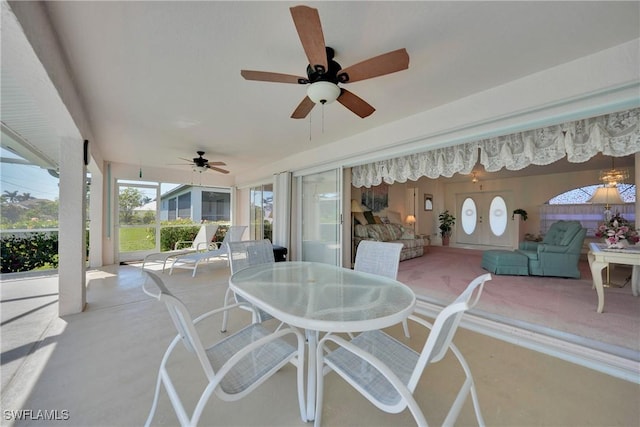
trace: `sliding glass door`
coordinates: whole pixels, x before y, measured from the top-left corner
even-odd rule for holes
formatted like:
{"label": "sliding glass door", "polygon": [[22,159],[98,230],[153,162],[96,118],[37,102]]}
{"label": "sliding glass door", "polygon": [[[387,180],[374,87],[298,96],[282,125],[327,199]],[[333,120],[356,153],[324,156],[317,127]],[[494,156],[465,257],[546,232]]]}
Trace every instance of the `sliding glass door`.
{"label": "sliding glass door", "polygon": [[157,205],[153,202],[159,199],[160,187],[158,183],[148,183],[118,182],[117,187],[117,220],[116,224],[119,256],[119,261],[141,260],[145,255],[159,250]]}
{"label": "sliding glass door", "polygon": [[341,265],[341,243],[342,205],[341,201],[342,173],[340,169],[327,171],[298,177],[298,183],[301,214],[301,260],[320,262],[335,265]]}
{"label": "sliding glass door", "polygon": [[250,239],[255,240],[268,239],[273,242],[272,232],[274,219],[273,216],[273,184],[264,184],[266,185],[257,186],[250,189]]}

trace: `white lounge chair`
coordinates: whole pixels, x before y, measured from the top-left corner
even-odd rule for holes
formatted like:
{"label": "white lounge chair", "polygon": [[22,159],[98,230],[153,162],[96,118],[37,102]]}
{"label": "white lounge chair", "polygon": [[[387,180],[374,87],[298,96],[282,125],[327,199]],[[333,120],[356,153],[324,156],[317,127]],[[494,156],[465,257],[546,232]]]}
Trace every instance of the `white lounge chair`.
{"label": "white lounge chair", "polygon": [[179,241],[175,243],[173,250],[149,254],[144,258],[142,268],[143,270],[148,262],[162,263],[162,272],[164,272],[167,262],[170,258],[188,254],[209,249],[209,247],[212,243],[218,228],[218,224],[206,224],[201,226],[193,241]]}
{"label": "white lounge chair", "polygon": [[230,226],[223,240],[219,245],[212,249],[201,252],[192,253],[178,256],[173,258],[169,274],[172,274],[174,268],[184,268],[193,270],[192,276],[195,277],[198,267],[200,263],[208,261],[212,258],[223,257],[228,257],[228,250],[227,243],[229,242],[240,241],[247,226]]}

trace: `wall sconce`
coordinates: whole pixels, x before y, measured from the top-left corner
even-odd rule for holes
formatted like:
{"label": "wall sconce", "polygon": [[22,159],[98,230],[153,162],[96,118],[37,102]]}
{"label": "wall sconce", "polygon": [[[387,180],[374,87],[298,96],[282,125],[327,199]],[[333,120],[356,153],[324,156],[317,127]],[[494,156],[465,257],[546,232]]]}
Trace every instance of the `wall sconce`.
{"label": "wall sconce", "polygon": [[476,172],[472,172],[472,183],[476,183],[478,182],[478,178],[476,176]]}

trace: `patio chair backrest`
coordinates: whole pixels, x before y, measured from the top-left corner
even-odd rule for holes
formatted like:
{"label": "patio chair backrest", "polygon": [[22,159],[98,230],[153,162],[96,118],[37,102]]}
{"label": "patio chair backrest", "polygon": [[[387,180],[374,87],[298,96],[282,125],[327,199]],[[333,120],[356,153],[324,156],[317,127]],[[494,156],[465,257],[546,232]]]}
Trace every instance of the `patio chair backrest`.
{"label": "patio chair backrest", "polygon": [[363,240],[358,245],[355,259],[354,270],[384,276],[396,280],[398,271],[401,251],[404,246],[400,243],[394,243]]}
{"label": "patio chair backrest", "polygon": [[154,273],[144,270],[158,290],[156,294],[146,287],[146,282],[143,286],[143,290],[146,294],[164,302],[168,310],[173,323],[177,330],[183,344],[188,351],[196,354],[206,374],[209,378],[213,377],[214,373],[206,355],[204,347],[194,326],[194,322],[192,316],[183,302],[169,291],[160,277]]}
{"label": "patio chair backrest", "polygon": [[439,313],[434,322],[433,327],[426,341],[417,364],[408,385],[409,389],[413,391],[417,385],[419,378],[427,364],[440,361],[445,355],[450,347],[452,341],[461,319],[464,313],[475,306],[479,299],[486,281],[491,280],[491,274],[488,273],[483,275],[476,277],[456,299]]}
{"label": "patio chair backrest", "polygon": [[212,242],[215,237],[218,228],[218,224],[203,224],[200,228],[192,243],[192,248],[197,249],[207,249]]}
{"label": "patio chair backrest", "polygon": [[242,236],[247,228],[247,226],[230,226],[227,231],[218,249],[224,251],[224,253],[228,252],[228,243],[231,242],[242,241]]}
{"label": "patio chair backrest", "polygon": [[228,242],[230,267],[232,274],[237,272],[250,266],[271,263],[275,262],[272,243],[267,239],[255,240],[232,242]]}

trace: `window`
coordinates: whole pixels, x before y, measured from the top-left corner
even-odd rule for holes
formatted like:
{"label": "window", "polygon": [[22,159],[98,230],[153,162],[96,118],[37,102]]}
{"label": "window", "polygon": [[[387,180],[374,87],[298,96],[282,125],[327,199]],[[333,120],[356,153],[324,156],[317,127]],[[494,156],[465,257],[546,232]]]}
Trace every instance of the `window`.
{"label": "window", "polygon": [[[546,233],[552,223],[561,220],[575,220],[580,221],[583,227],[587,228],[587,236],[594,236],[595,230],[604,219],[604,206],[590,203],[589,201],[597,189],[602,186],[600,183],[577,188],[558,195],[552,198],[544,205],[540,208],[540,226],[542,234]],[[619,184],[618,188],[621,198],[625,203],[610,206],[610,210],[614,213],[618,212],[626,219],[633,223],[635,219],[636,186],[632,184]]]}
{"label": "window", "polygon": [[231,197],[230,193],[225,193],[210,191],[202,191],[202,220],[209,221],[230,221],[230,217]]}
{"label": "window", "polygon": [[191,219],[192,215],[191,214],[191,192],[178,196],[178,217],[184,219]]}

